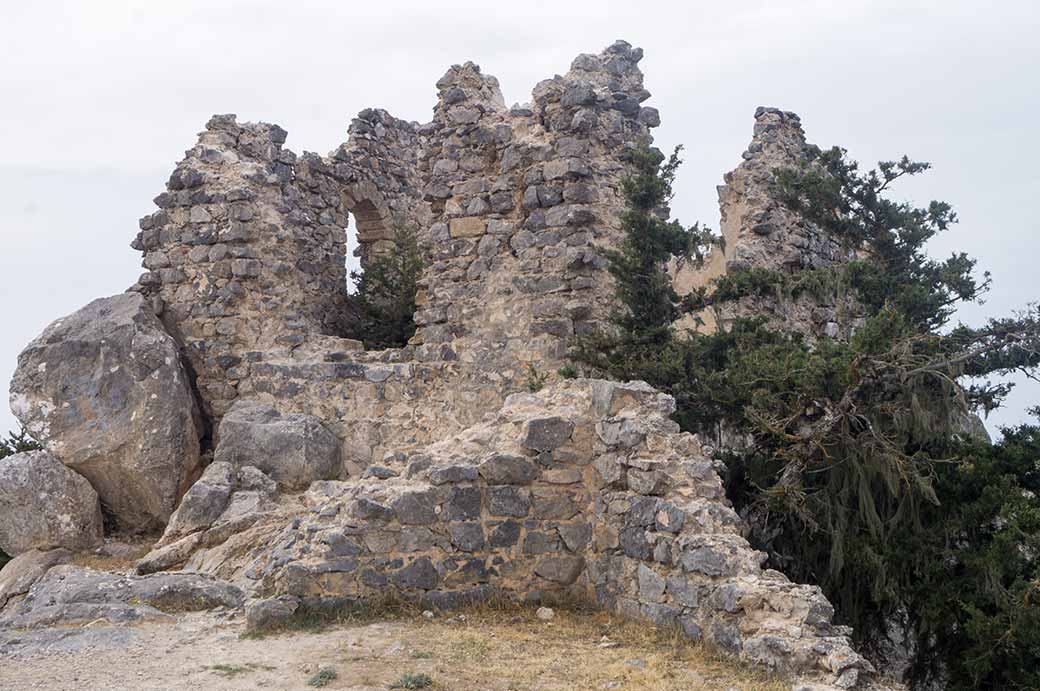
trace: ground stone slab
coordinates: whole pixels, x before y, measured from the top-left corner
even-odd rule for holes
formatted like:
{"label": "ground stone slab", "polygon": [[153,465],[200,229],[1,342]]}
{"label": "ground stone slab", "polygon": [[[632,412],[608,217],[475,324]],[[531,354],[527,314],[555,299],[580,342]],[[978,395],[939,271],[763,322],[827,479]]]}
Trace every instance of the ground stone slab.
{"label": "ground stone slab", "polygon": [[182,573],[166,573],[147,576],[134,576],[98,571],[85,567],[65,565],[53,567],[32,585],[25,597],[17,602],[12,602],[0,612],[0,627],[31,628],[101,619],[113,622],[129,622],[147,619],[167,619],[169,613],[206,610],[218,607],[237,608],[242,605],[244,597],[240,589],[230,584],[200,574]]}
{"label": "ground stone slab", "polygon": [[14,597],[27,593],[31,586],[52,567],[70,561],[72,556],[71,552],[65,549],[55,549],[47,551],[31,550],[22,553],[6,564],[0,571],[0,611]]}

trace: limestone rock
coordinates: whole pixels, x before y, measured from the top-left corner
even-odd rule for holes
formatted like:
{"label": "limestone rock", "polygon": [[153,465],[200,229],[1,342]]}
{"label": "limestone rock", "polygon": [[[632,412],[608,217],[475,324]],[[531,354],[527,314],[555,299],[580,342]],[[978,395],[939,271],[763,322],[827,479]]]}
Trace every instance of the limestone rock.
{"label": "limestone rock", "polygon": [[248,600],[245,605],[246,625],[247,631],[255,631],[273,628],[289,620],[301,604],[298,598],[291,596],[281,596],[273,598]]}
{"label": "limestone rock", "polygon": [[103,535],[103,525],[98,496],[87,480],[65,466],[46,451],[32,451],[13,455],[0,461],[0,549],[13,556],[34,549],[64,548],[75,551],[90,548],[101,542]]}
{"label": "limestone rock", "polygon": [[232,534],[252,525],[274,506],[273,500],[276,494],[276,483],[255,467],[249,466],[236,467],[226,462],[213,462],[205,471],[200,479],[188,490],[171,519],[163,535],[152,550],[135,564],[137,574],[153,573],[184,563],[200,547],[222,542]]}
{"label": "limestone rock", "polygon": [[11,407],[16,416],[53,456],[89,480],[104,506],[124,529],[143,530],[165,524],[180,497],[194,479],[199,461],[199,430],[195,402],[173,338],[167,334],[142,295],[129,293],[96,300],[74,313],[53,323],[21,353],[11,388]]}
{"label": "limestone rock", "polygon": [[79,566],[65,565],[51,567],[45,575],[34,583],[23,600],[4,609],[0,616],[0,624],[20,628],[30,628],[87,621],[104,620],[119,622],[166,618],[165,613],[206,610],[218,607],[239,608],[243,601],[243,593],[238,587],[203,575],[184,573],[159,574],[141,577],[103,572]]}
{"label": "limestone rock", "polygon": [[25,594],[35,582],[47,572],[53,566],[65,563],[71,560],[72,553],[65,549],[54,549],[49,551],[30,550],[22,553],[7,563],[0,571],[0,611],[4,608],[8,601],[17,596]]}
{"label": "limestone rock", "polygon": [[224,462],[234,466],[254,466],[289,489],[306,489],[313,481],[334,479],[340,476],[342,465],[339,439],[333,434],[314,416],[297,413],[282,413],[272,406],[250,402],[240,402],[235,404],[224,418],[219,429],[219,441],[214,457],[216,462]]}

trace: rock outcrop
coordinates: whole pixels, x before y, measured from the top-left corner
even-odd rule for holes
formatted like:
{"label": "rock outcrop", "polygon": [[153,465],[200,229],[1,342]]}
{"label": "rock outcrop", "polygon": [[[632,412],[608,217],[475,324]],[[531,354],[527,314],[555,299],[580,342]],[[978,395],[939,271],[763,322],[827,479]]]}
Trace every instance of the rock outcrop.
{"label": "rock outcrop", "polygon": [[136,563],[136,572],[142,575],[170,568],[183,563],[197,549],[223,542],[231,536],[251,526],[275,507],[276,483],[252,465],[237,467],[225,462],[217,461],[208,466],[202,477],[186,493],[161,538],[149,553]]}
{"label": "rock outcrop", "polygon": [[11,388],[11,407],[17,417],[54,457],[89,480],[105,508],[125,529],[142,530],[165,524],[181,495],[197,476],[199,461],[199,423],[188,377],[181,364],[178,348],[141,295],[129,293],[96,300],[74,313],[53,323],[21,353]]}
{"label": "rock outcrop", "polygon": [[91,548],[99,543],[103,536],[103,525],[98,496],[87,480],[65,466],[46,451],[29,451],[0,460],[0,529],[0,549],[10,555],[18,555],[31,550],[45,550],[63,548],[76,551]]}
{"label": "rock outcrop", "polygon": [[232,585],[196,574],[156,574],[148,576],[131,576],[109,573],[72,565],[58,565],[51,568],[30,587],[26,595],[0,612],[0,627],[33,628],[60,623],[64,625],[99,621],[130,622],[151,619],[169,619],[169,613],[205,610],[217,607],[237,608],[243,604],[243,593]]}

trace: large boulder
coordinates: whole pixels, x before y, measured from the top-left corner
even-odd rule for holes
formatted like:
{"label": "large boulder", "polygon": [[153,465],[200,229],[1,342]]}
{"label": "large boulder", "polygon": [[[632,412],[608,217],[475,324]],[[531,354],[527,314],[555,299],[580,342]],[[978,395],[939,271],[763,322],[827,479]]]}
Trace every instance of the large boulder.
{"label": "large boulder", "polygon": [[152,529],[165,524],[179,499],[197,475],[199,464],[199,419],[189,380],[182,366],[177,346],[141,295],[128,293],[93,301],[77,312],[53,323],[21,353],[11,388],[11,407],[17,417],[56,458],[88,479],[120,528],[138,530]]}
{"label": "large boulder", "polygon": [[235,466],[254,465],[287,489],[306,489],[312,481],[336,479],[341,475],[342,462],[339,439],[323,425],[317,417],[299,413],[282,413],[270,405],[240,400],[222,419],[218,433],[219,440],[214,457],[215,462],[225,462]]}
{"label": "large boulder", "polygon": [[91,548],[99,543],[103,536],[103,524],[98,497],[86,479],[66,467],[46,451],[31,451],[13,455],[0,461],[0,549],[13,556],[34,549],[66,548],[73,551]]}

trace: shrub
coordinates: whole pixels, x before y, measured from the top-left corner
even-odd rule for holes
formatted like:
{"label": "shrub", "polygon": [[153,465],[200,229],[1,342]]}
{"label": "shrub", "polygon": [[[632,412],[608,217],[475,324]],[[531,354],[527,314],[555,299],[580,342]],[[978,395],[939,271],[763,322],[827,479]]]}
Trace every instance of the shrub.
{"label": "shrub", "polygon": [[339,676],[333,668],[328,667],[323,667],[308,679],[307,683],[309,686],[318,688],[327,686]]}
{"label": "shrub", "polygon": [[421,689],[430,687],[433,683],[432,679],[428,674],[422,673],[404,673],[399,679],[391,684],[388,688],[393,689]]}

